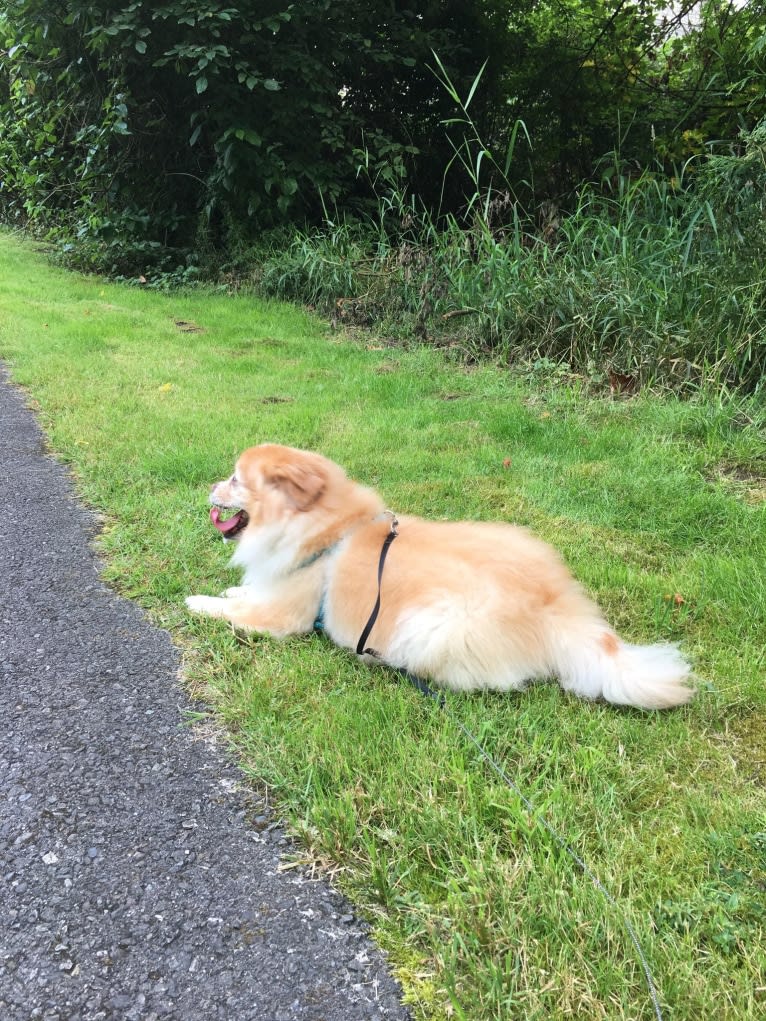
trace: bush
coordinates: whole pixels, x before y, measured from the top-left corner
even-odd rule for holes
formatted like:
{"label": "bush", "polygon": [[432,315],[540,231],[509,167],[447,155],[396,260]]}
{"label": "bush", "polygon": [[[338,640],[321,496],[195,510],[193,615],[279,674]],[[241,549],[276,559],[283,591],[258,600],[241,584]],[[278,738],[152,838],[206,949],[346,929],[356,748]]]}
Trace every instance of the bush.
{"label": "bush", "polygon": [[271,255],[264,263],[258,286],[267,294],[304,301],[350,321],[375,324],[383,330],[406,322],[410,334],[462,347],[472,357],[492,356],[508,363],[541,359],[566,365],[577,374],[625,377],[625,385],[660,382],[680,388],[709,381],[754,392],[766,374],[766,286],[761,268],[766,256],[764,126],[758,126],[745,140],[742,156],[711,157],[685,179],[671,180],[646,172],[633,176],[617,163],[605,169],[600,185],[582,186],[576,207],[566,216],[550,206],[535,218],[521,213],[509,194],[474,195],[469,228],[448,217],[440,225],[401,196],[389,195],[382,203],[377,224],[337,224],[299,235],[285,251]]}

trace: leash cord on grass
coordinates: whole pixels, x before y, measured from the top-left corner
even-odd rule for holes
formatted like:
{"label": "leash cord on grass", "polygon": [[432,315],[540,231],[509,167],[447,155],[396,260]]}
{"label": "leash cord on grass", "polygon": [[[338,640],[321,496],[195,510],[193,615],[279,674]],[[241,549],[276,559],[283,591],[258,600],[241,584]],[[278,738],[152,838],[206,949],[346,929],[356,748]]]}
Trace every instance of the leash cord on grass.
{"label": "leash cord on grass", "polygon": [[553,839],[579,867],[583,873],[593,884],[621,918],[635,950],[643,971],[657,1021],[664,1021],[656,987],[647,959],[632,923],[615,898],[587,864],[568,843],[564,840],[538,810],[532,801],[526,797],[505,771],[493,758],[476,737],[450,709],[443,694],[434,692],[426,682],[404,670],[399,669],[395,671],[406,678],[416,689],[436,703],[454,725],[470,742],[486,762],[522,803],[536,822],[540,824]]}
{"label": "leash cord on grass", "polygon": [[[433,691],[426,681],[404,669],[394,667],[395,672],[404,677],[422,694],[434,701],[453,723],[473,745],[481,756],[522,803],[531,815],[578,866],[594,885],[622,920],[639,959],[652,1002],[657,1021],[664,1021],[656,988],[646,956],[630,919],[597,876],[577,853],[556,831],[486,750],[476,737],[448,707],[444,695]],[[380,655],[375,649],[366,647],[366,643],[378,616],[381,604],[383,570],[390,546],[399,534],[397,518],[393,512],[387,511],[391,518],[390,529],[383,543],[379,559],[377,577],[377,598],[373,609],[358,641],[356,651],[358,655],[369,655],[380,660]]]}

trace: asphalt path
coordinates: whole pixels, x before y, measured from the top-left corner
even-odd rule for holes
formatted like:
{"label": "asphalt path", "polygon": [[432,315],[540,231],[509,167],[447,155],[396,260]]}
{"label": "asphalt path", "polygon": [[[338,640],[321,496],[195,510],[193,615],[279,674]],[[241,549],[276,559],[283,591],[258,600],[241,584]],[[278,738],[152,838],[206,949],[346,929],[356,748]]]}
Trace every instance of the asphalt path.
{"label": "asphalt path", "polygon": [[327,884],[292,870],[278,871],[289,842],[222,751],[182,721],[188,702],[178,683],[179,659],[166,633],[150,625],[138,608],[103,585],[90,543],[98,528],[94,517],[76,502],[66,470],[46,454],[44,439],[20,392],[10,386],[0,366],[0,943],[0,1017],[3,1021],[124,1019],[128,1021],[356,1021],[409,1018],[384,959],[345,900]]}

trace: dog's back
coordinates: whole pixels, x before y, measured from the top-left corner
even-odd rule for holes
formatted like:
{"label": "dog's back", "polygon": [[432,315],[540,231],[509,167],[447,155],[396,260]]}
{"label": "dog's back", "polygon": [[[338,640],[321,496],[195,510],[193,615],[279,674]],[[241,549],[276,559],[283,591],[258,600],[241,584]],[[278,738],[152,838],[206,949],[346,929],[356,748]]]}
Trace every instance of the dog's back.
{"label": "dog's back", "polygon": [[[673,646],[633,646],[620,640],[552,548],[519,526],[474,522],[450,523],[403,517],[399,523],[399,534],[388,555],[381,585],[381,610],[369,640],[383,661],[454,689],[519,690],[532,680],[556,676],[564,688],[582,697],[650,708],[661,708],[686,702],[692,693],[683,683],[690,670]],[[377,563],[389,525],[384,521],[367,526],[351,536],[336,560],[328,592],[327,630],[337,643],[353,649],[377,595]]]}

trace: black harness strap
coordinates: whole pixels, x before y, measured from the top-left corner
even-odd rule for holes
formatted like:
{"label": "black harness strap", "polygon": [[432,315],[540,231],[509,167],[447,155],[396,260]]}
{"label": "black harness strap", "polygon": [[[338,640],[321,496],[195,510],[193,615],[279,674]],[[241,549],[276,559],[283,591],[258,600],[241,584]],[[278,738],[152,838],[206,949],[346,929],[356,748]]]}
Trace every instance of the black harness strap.
{"label": "black harness strap", "polygon": [[366,643],[378,616],[381,603],[381,584],[384,567],[389,548],[398,534],[397,528],[398,522],[396,518],[392,513],[391,528],[383,544],[380,555],[378,569],[378,590],[376,602],[357,644],[356,651],[360,656],[365,654],[380,658],[379,653],[373,649],[366,647]]}

